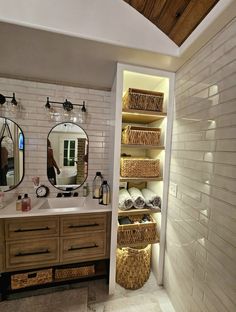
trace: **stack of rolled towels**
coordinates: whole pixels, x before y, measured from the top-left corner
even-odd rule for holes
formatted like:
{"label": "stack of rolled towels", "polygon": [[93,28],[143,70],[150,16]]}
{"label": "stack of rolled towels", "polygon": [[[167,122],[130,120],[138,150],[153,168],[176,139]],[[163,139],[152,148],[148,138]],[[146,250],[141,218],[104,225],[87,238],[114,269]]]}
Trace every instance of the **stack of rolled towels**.
{"label": "stack of rolled towels", "polygon": [[128,210],[132,208],[133,207],[139,209],[146,207],[150,208],[151,209],[161,208],[161,198],[152,191],[149,189],[145,188],[140,191],[138,188],[132,187],[127,190],[122,188],[119,192],[119,209],[124,210]]}

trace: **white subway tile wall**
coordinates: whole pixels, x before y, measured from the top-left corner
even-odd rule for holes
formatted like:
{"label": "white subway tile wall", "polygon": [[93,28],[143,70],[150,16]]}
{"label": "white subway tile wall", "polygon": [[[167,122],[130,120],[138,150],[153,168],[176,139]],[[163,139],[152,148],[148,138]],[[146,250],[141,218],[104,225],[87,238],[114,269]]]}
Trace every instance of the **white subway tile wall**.
{"label": "white subway tile wall", "polygon": [[178,185],[177,197],[169,195],[168,217],[167,224],[167,238],[164,282],[172,302],[177,312],[236,312],[236,306],[236,39],[236,18],[217,35],[177,72],[176,79],[176,101],[173,131],[173,138],[170,181]]}
{"label": "white subway tile wall", "polygon": [[[12,96],[13,91],[16,93],[16,97],[23,109],[23,113],[16,117],[9,112],[6,112],[3,106],[0,110],[0,116],[9,118],[16,122],[23,130],[25,137],[25,172],[23,182],[15,189],[6,193],[6,197],[10,197],[16,193],[28,193],[33,196],[35,193],[32,181],[32,176],[40,176],[40,182],[50,187],[50,196],[55,196],[59,191],[50,184],[46,176],[47,160],[47,136],[52,127],[56,125],[56,122],[50,120],[45,110],[46,97],[49,96],[51,101],[63,101],[67,99],[73,103],[78,103],[78,101],[85,100],[88,113],[88,118],[86,123],[80,125],[86,132],[89,138],[89,151],[88,178],[86,182],[88,182],[91,190],[93,177],[97,171],[101,171],[106,179],[110,180],[109,171],[109,162],[108,162],[110,143],[110,132],[111,110],[110,92],[52,84],[11,79],[4,78],[0,78],[0,93],[6,96]],[[78,190],[81,194],[83,190]]]}

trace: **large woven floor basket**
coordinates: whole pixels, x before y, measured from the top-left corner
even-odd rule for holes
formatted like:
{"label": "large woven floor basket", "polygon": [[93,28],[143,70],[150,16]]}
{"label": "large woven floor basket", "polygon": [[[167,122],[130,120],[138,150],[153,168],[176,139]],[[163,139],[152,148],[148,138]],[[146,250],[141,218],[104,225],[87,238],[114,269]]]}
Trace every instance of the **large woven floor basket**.
{"label": "large woven floor basket", "polygon": [[127,247],[123,248],[117,248],[117,260],[116,279],[117,283],[121,286],[127,289],[137,289],[142,287],[148,279],[150,274],[151,254],[151,245],[147,245],[146,247],[142,248],[131,248]]}

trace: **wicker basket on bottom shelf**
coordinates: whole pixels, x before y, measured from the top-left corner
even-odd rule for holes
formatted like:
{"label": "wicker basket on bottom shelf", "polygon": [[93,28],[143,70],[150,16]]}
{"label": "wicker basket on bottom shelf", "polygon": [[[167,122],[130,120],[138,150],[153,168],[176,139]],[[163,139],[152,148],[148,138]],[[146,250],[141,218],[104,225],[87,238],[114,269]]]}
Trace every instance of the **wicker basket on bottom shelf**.
{"label": "wicker basket on bottom shelf", "polygon": [[148,279],[150,274],[151,252],[151,245],[147,245],[146,247],[134,248],[127,247],[123,248],[117,248],[117,258],[116,279],[117,283],[121,286],[127,289],[137,289],[142,287]]}
{"label": "wicker basket on bottom shelf", "polygon": [[19,289],[32,286],[40,285],[52,282],[52,269],[45,269],[43,270],[39,270],[32,272],[21,273],[13,274],[11,277],[11,288],[12,290]]}
{"label": "wicker basket on bottom shelf", "polygon": [[75,279],[80,277],[84,277],[95,274],[95,267],[94,265],[90,265],[90,266],[77,267],[65,268],[59,268],[55,270],[55,278],[56,280],[71,279]]}

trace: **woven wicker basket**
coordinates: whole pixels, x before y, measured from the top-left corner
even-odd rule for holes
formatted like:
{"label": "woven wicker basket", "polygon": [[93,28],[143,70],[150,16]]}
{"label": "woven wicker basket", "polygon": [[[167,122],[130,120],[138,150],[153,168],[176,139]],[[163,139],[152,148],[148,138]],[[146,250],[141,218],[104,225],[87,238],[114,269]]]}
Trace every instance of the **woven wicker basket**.
{"label": "woven wicker basket", "polygon": [[15,274],[11,276],[11,289],[18,289],[27,287],[32,286],[44,284],[52,282],[52,269],[44,269],[46,270],[42,270],[31,272]]}
{"label": "woven wicker basket", "polygon": [[122,143],[125,144],[136,144],[151,145],[155,145],[159,144],[161,133],[161,129],[159,128],[148,128],[132,126],[128,125],[129,126],[126,126],[122,132]]}
{"label": "woven wicker basket", "polygon": [[156,160],[152,159],[148,159],[128,157],[121,157],[120,166],[120,173],[122,177],[135,177],[139,178],[146,177],[159,177],[160,175],[160,163],[159,159]]}
{"label": "woven wicker basket", "polygon": [[150,274],[151,252],[151,245],[149,245],[144,248],[132,248],[126,247],[128,248],[117,249],[117,259],[116,276],[116,280],[118,284],[127,289],[137,289],[142,287],[148,279]]}
{"label": "woven wicker basket", "polygon": [[94,265],[90,265],[90,266],[77,267],[69,268],[60,268],[55,270],[55,280],[70,279],[82,277],[91,275],[95,274],[95,267]]}
{"label": "woven wicker basket", "polygon": [[125,95],[123,97],[123,101],[122,99],[123,104],[123,108],[126,109],[144,110],[151,111],[162,112],[163,108],[163,105],[164,93],[160,92],[156,92],[144,90],[129,88]]}
{"label": "woven wicker basket", "polygon": [[[132,246],[136,244],[146,244],[157,243],[159,240],[157,229],[157,225],[156,222],[150,214],[149,217],[151,222],[149,223],[140,223],[126,224],[122,225],[118,224],[117,243],[119,247],[126,246]],[[129,219],[132,219],[133,221],[137,221],[141,220],[144,216],[145,215],[135,215],[133,216],[129,216]]]}

